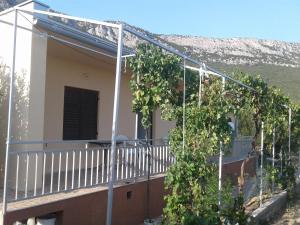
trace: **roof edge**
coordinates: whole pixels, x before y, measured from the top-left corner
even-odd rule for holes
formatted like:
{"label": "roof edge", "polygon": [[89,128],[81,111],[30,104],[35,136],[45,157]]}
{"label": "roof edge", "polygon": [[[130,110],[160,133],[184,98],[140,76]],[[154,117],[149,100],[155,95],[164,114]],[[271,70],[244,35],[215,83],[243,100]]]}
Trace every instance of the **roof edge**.
{"label": "roof edge", "polygon": [[31,3],[34,3],[46,8],[50,9],[50,6],[46,4],[36,0],[28,0],[23,2],[22,2],[14,6],[4,10],[0,12],[0,16],[4,15],[13,11],[15,11],[13,10],[17,7],[25,7],[23,6],[27,5]]}
{"label": "roof edge", "polygon": [[[91,34],[87,32],[81,31],[71,26],[66,25],[53,20],[41,18],[41,17],[36,16],[36,23],[35,25],[42,27],[42,28],[55,33],[74,39],[78,41],[92,46],[98,48],[103,49],[108,52],[116,54],[117,50],[117,44],[113,42],[97,36]],[[131,49],[124,46],[123,51],[126,54],[130,54],[133,52]]]}

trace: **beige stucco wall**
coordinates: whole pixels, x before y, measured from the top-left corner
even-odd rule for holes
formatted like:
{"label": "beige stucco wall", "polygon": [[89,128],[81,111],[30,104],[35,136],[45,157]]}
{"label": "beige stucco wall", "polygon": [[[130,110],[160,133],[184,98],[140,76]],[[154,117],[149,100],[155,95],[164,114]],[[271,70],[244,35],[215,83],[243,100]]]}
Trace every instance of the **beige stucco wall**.
{"label": "beige stucco wall", "polygon": [[[60,48],[60,52],[54,51],[48,52],[47,61],[46,92],[44,140],[62,140],[63,132],[63,117],[64,95],[64,87],[68,86],[86,89],[94,90],[99,92],[98,113],[98,139],[104,139],[109,140],[111,136],[113,105],[114,88],[115,78],[115,68],[114,61],[109,62],[109,64],[93,58],[88,64],[79,58],[88,56],[64,46],[59,46],[59,44],[51,42],[49,45],[53,48]],[[129,84],[130,74],[122,74],[120,101],[120,122],[118,134],[126,135],[129,138],[134,138],[134,132],[135,116],[131,111],[131,94],[129,88]]]}
{"label": "beige stucco wall", "polygon": [[170,129],[174,128],[176,124],[175,123],[175,122],[168,121],[162,120],[161,116],[161,112],[158,108],[154,114],[154,118],[153,125],[154,123],[153,129],[154,137],[157,138],[168,138],[168,134]]}

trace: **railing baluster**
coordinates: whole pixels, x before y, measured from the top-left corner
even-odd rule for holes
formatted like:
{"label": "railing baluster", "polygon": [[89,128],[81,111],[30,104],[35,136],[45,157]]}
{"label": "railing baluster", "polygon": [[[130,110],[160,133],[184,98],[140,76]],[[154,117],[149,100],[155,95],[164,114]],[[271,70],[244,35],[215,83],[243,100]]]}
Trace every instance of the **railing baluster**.
{"label": "railing baluster", "polygon": [[146,163],[147,160],[146,155],[146,149],[147,151],[146,147],[141,148],[144,150],[142,150],[143,152],[143,174],[141,175],[145,176],[146,174],[146,167],[147,169],[146,165],[147,161]]}
{"label": "railing baluster", "polygon": [[135,146],[134,148],[134,176],[136,179],[137,175],[137,150]]}
{"label": "railing baluster", "polygon": [[18,198],[18,186],[19,180],[18,182],[19,178],[19,163],[20,159],[19,158],[19,154],[17,154],[17,159],[16,174],[16,185],[15,196],[15,200],[19,199]]}
{"label": "railing baluster", "polygon": [[161,146],[158,146],[157,149],[157,173],[160,173],[161,172],[160,168],[161,164],[161,160],[160,162],[161,158]]}
{"label": "railing baluster", "polygon": [[45,191],[45,181],[46,167],[46,154],[44,151],[43,156],[44,156],[43,159],[43,171],[42,180],[43,178],[42,183],[42,195],[44,195]]}
{"label": "railing baluster", "polygon": [[110,150],[112,149],[108,148],[107,151],[107,165],[106,178],[106,182],[110,181],[109,180],[109,175],[110,161],[111,160],[110,157]]}
{"label": "railing baluster", "polygon": [[151,164],[152,168],[152,174],[155,174],[155,155],[156,147],[158,146],[153,146],[152,151],[152,157],[151,155],[152,159],[152,166]]}
{"label": "railing baluster", "polygon": [[137,147],[138,155],[138,162],[139,160],[138,165],[138,176],[141,176],[141,170],[142,158],[142,154],[141,147]]}
{"label": "railing baluster", "polygon": [[166,172],[167,168],[167,150],[166,146],[164,146],[164,150],[165,154],[164,160],[165,164],[164,162],[165,167],[164,172]]}
{"label": "railing baluster", "polygon": [[59,152],[59,164],[58,179],[58,184],[57,189],[58,193],[60,190],[60,186],[61,172],[61,160],[62,156],[61,158],[62,154],[63,153]]}
{"label": "railing baluster", "polygon": [[53,177],[54,163],[54,154],[52,151],[51,156],[51,171],[50,186],[50,193],[54,192],[53,191]]}
{"label": "railing baluster", "polygon": [[90,184],[92,187],[93,183],[93,171],[94,167],[93,169],[94,165],[93,166],[94,162],[94,150],[92,150],[91,161],[91,167],[90,180]]}
{"label": "railing baluster", "polygon": [[163,172],[165,172],[165,148],[166,147],[162,146],[163,150]]}
{"label": "railing baluster", "polygon": [[78,188],[82,187],[81,186],[81,170],[82,156],[82,150],[80,150],[79,153],[79,161],[78,176]]}
{"label": "railing baluster", "polygon": [[96,168],[96,184],[100,183],[99,182],[99,176],[98,178],[99,174],[99,149],[97,149],[97,156],[96,165],[97,163]]}
{"label": "railing baluster", "polygon": [[149,169],[149,173],[151,177],[152,173],[152,158],[153,150],[153,146],[152,145],[148,147],[149,149],[148,155],[149,159],[148,161],[149,163],[148,167]]}
{"label": "railing baluster", "polygon": [[156,152],[155,157],[155,165],[156,163],[155,169],[155,173],[158,173],[158,169],[159,163],[158,159],[159,157],[158,156],[159,152],[159,148],[157,145],[155,152]]}
{"label": "railing baluster", "polygon": [[170,167],[171,163],[170,150],[167,145],[166,147],[168,154],[168,169]]}
{"label": "railing baluster", "polygon": [[65,192],[67,190],[68,178],[68,166],[69,156],[69,152],[66,152],[66,158],[65,173]]}
{"label": "railing baluster", "polygon": [[35,156],[35,171],[34,186],[34,196],[36,196],[36,193],[37,189],[36,191],[37,187],[37,171],[38,167],[37,169],[38,165],[38,153],[36,153]]}
{"label": "railing baluster", "polygon": [[124,148],[122,148],[122,153],[121,151],[122,156],[121,163],[121,179],[124,179],[124,165],[125,161],[124,163],[125,159],[124,152]]}
{"label": "railing baluster", "polygon": [[70,188],[74,189],[74,185],[75,171],[75,160],[76,154],[75,156],[75,152],[73,149],[72,154],[72,183],[71,181],[72,185],[71,183],[72,187]]}
{"label": "railing baluster", "polygon": [[165,149],[166,149],[166,171],[168,169],[169,165],[169,154],[167,146]]}
{"label": "railing baluster", "polygon": [[145,153],[145,158],[146,162],[145,160],[146,168],[145,167],[146,174],[144,175],[148,175],[149,171],[150,173],[149,168],[149,148],[147,145]]}
{"label": "railing baluster", "polygon": [[116,153],[117,151],[117,156],[116,154],[117,158],[116,156],[117,162],[116,177],[116,180],[118,180],[119,176],[119,156],[120,148],[115,149],[117,150]]}
{"label": "railing baluster", "polygon": [[87,174],[88,160],[88,152],[86,148],[86,152],[85,156],[86,154],[85,161],[85,178],[84,185],[86,188],[87,184]]}
{"label": "railing baluster", "polygon": [[169,160],[168,155],[169,157],[168,152],[168,150],[165,146],[165,148],[166,158],[165,156],[166,160],[165,159],[166,163],[164,164],[166,164],[166,168],[165,171],[167,171],[169,163],[168,158]]}
{"label": "railing baluster", "polygon": [[105,156],[105,152],[104,151],[106,150],[102,149],[102,177],[101,182],[104,183],[104,177],[105,163],[105,158],[104,160]]}
{"label": "railing baluster", "polygon": [[155,157],[157,146],[154,146],[152,150],[152,170],[154,175],[156,172],[156,159],[155,161],[156,157]]}
{"label": "railing baluster", "polygon": [[151,174],[154,174],[154,156],[155,146],[151,146]]}
{"label": "railing baluster", "polygon": [[162,146],[159,146],[159,172],[160,174],[163,170],[162,157],[163,157]]}
{"label": "railing baluster", "polygon": [[146,160],[145,156],[146,156],[145,148],[143,146],[142,149],[142,161],[143,159],[142,166],[142,175],[143,177],[146,173],[145,169],[146,167],[145,163],[146,165]]}
{"label": "railing baluster", "polygon": [[146,161],[146,165],[147,163],[146,167],[147,173],[146,174],[147,176],[149,172],[150,174],[150,169],[149,165],[150,161],[150,148],[147,144],[146,151],[146,159],[145,157]]}
{"label": "railing baluster", "polygon": [[162,148],[163,147],[159,146],[159,165],[160,163],[159,167],[159,171],[161,174],[162,170]]}
{"label": "railing baluster", "polygon": [[169,151],[167,147],[168,146],[165,146],[166,152],[166,172],[168,170],[169,166]]}
{"label": "railing baluster", "polygon": [[165,173],[167,171],[168,165],[168,150],[166,146],[165,147]]}
{"label": "railing baluster", "polygon": [[125,152],[126,150],[126,157],[125,162],[126,160],[125,169],[125,179],[129,178],[128,177],[128,157],[129,151],[128,153],[128,149],[126,146],[125,150],[126,148]]}
{"label": "railing baluster", "polygon": [[165,146],[167,156],[166,157],[166,171],[167,171],[170,165],[169,160],[169,150],[167,146]]}
{"label": "railing baluster", "polygon": [[25,184],[25,198],[27,198],[27,196],[28,192],[27,194],[28,188],[28,174],[29,170],[28,172],[29,168],[29,155],[27,152],[26,157],[26,169]]}
{"label": "railing baluster", "polygon": [[132,164],[133,160],[133,152],[131,147],[130,149],[130,156],[129,165],[129,169],[130,175],[129,173],[129,178],[132,178],[132,166],[133,162]]}

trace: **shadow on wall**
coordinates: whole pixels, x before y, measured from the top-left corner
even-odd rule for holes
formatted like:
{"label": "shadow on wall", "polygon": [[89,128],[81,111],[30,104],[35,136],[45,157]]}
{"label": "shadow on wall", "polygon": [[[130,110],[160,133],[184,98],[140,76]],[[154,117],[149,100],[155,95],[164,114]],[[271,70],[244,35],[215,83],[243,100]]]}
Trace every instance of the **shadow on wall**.
{"label": "shadow on wall", "polygon": [[[22,71],[16,74],[15,79],[15,86],[13,110],[12,131],[12,140],[25,140],[28,132],[28,116],[29,96],[28,98],[29,88],[28,82],[26,79],[26,71]],[[9,93],[10,89],[10,68],[2,62],[4,61],[0,59],[0,187],[3,187],[5,159],[6,137],[7,133],[8,117]]]}

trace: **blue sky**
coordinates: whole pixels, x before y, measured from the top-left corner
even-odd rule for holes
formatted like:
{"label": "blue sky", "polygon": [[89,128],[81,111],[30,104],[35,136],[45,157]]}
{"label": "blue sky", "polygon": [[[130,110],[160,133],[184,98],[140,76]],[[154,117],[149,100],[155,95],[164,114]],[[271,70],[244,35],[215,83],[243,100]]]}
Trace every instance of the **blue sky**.
{"label": "blue sky", "polygon": [[222,38],[231,37],[244,37],[268,39],[281,40],[293,42],[300,42],[300,0],[192,0],[107,0],[103,1],[91,0],[40,0],[55,9],[73,15],[101,20],[121,20],[133,25],[140,27],[155,33],[193,35],[211,37],[218,37]]}

